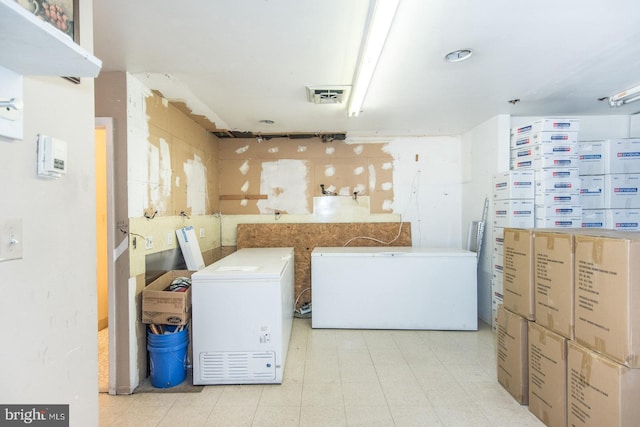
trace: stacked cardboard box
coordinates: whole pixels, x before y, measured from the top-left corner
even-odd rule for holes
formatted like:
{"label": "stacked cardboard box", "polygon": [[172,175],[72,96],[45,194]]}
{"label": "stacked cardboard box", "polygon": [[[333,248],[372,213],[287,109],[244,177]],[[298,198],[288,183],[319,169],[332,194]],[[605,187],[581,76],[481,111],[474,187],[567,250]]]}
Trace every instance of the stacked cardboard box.
{"label": "stacked cardboard box", "polygon": [[534,233],[533,229],[504,228],[504,299],[503,303],[506,309],[528,320],[535,320],[534,285],[534,272],[533,255]]}
{"label": "stacked cardboard box", "polygon": [[579,119],[571,118],[546,118],[512,130],[511,143],[511,170],[524,170],[529,169],[535,171],[535,219],[534,224],[536,228],[568,228],[579,227],[581,222],[582,209],[579,203],[579,194],[580,182],[578,172],[579,161],[578,150],[578,141]]}
{"label": "stacked cardboard box", "polygon": [[578,146],[581,187],[580,199],[583,210],[583,216],[581,224],[582,228],[602,228],[620,230],[640,230],[640,139],[611,139],[607,140],[579,142]]}
{"label": "stacked cardboard box", "polygon": [[503,263],[504,256],[503,245],[504,237],[504,228],[500,227],[493,227],[492,258],[492,275],[491,284],[492,306],[492,329],[497,332],[497,312],[498,306],[502,304],[503,300],[503,286],[504,276],[503,272],[504,262]]}
{"label": "stacked cardboard box", "polygon": [[503,240],[505,227],[513,227],[528,228],[534,226],[534,173],[530,169],[520,171],[510,171],[497,174],[493,176],[493,196],[494,212],[493,231],[494,241],[492,245],[492,281],[491,285],[492,295],[492,328],[497,331],[497,306],[503,302],[504,263]]}
{"label": "stacked cardboard box", "polygon": [[[499,307],[499,330],[508,331],[509,338],[521,346],[527,341],[527,367],[519,366],[517,373],[528,369],[528,409],[548,426],[635,426],[640,416],[640,291],[640,233],[599,230],[559,230],[551,229],[521,230],[505,229],[504,239],[505,267],[505,307]],[[512,308],[520,313],[508,309],[509,295],[517,292],[528,279],[528,268],[534,269],[535,320],[524,318],[521,306]],[[515,368],[505,369],[515,359],[507,357],[499,335],[498,340],[498,380],[521,403],[525,402],[513,382]],[[513,324],[527,325],[527,337],[513,331]],[[532,255],[534,267],[525,262],[528,250]],[[513,264],[515,272],[513,282],[509,277]],[[525,243],[529,237],[533,239],[532,247]],[[513,253],[513,261],[508,259],[507,253]],[[509,383],[503,378],[510,372]]]}
{"label": "stacked cardboard box", "polygon": [[557,334],[534,322],[528,322],[528,351],[529,373],[528,381],[529,399],[529,410],[548,426],[553,427],[563,427],[567,425],[567,383],[566,379],[567,369],[566,359],[567,353],[567,338]]}
{"label": "stacked cardboard box", "polygon": [[497,374],[498,382],[513,396],[515,400],[522,404],[527,404],[529,399],[528,362],[528,321],[522,317],[504,308],[502,304],[498,306],[497,357]]}

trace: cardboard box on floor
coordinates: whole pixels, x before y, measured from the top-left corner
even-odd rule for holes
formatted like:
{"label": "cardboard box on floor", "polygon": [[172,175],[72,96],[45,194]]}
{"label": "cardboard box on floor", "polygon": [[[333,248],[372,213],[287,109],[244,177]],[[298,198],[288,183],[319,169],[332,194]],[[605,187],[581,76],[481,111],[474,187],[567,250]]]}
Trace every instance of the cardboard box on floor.
{"label": "cardboard box on floor", "polygon": [[568,425],[573,427],[594,426],[636,427],[640,424],[640,370],[623,366],[598,353],[579,345],[573,341],[569,341],[567,361],[568,393],[567,397]]}
{"label": "cardboard box on floor", "polygon": [[535,311],[536,323],[569,339],[574,339],[574,242],[573,233],[569,231],[536,230],[534,240],[534,254],[535,276],[534,280],[535,300]]}
{"label": "cardboard box on floor", "polygon": [[529,395],[528,388],[528,321],[523,317],[509,311],[499,304],[498,310],[497,353],[497,378],[499,383],[521,404],[527,404]]}
{"label": "cardboard box on floor", "polygon": [[535,320],[534,282],[533,253],[534,231],[529,229],[504,228],[504,257],[503,274],[504,304],[505,308],[530,320]]}
{"label": "cardboard box on floor", "polygon": [[529,411],[541,420],[548,427],[567,427],[567,363],[566,359],[567,353],[567,339],[533,322],[528,322],[528,331],[529,389]]}
{"label": "cardboard box on floor", "polygon": [[631,368],[640,368],[640,233],[626,233],[610,231],[603,231],[596,233],[575,235],[575,340],[585,346],[606,355],[615,361]]}
{"label": "cardboard box on floor", "polygon": [[162,275],[143,289],[142,294],[142,322],[148,324],[186,325],[191,317],[191,290],[190,286],[185,292],[174,292],[165,290],[171,284],[173,280],[179,277],[184,277],[191,278],[193,271],[185,270],[172,270]]}

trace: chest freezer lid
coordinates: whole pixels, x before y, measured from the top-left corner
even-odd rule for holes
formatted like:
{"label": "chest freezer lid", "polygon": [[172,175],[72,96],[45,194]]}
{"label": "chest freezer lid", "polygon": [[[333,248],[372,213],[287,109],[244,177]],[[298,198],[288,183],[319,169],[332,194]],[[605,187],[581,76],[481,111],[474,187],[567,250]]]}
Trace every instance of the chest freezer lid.
{"label": "chest freezer lid", "polygon": [[477,253],[461,249],[443,248],[400,247],[316,247],[312,252],[311,257],[407,257],[450,257],[454,256],[467,257],[476,257]]}
{"label": "chest freezer lid", "polygon": [[258,280],[279,279],[282,275],[289,263],[293,261],[293,248],[246,248],[237,251],[193,274],[192,279],[194,283],[199,281],[214,280]]}

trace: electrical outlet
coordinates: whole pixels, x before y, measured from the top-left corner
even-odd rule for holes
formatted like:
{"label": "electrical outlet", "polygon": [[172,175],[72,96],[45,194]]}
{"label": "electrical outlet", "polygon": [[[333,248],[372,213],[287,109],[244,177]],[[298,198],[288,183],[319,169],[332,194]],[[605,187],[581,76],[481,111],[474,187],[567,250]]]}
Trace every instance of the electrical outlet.
{"label": "electrical outlet", "polygon": [[205,230],[204,228],[200,228],[199,230],[200,238],[204,238],[205,236]]}
{"label": "electrical outlet", "polygon": [[153,247],[153,237],[151,236],[146,236],[145,239],[145,249],[152,249]]}

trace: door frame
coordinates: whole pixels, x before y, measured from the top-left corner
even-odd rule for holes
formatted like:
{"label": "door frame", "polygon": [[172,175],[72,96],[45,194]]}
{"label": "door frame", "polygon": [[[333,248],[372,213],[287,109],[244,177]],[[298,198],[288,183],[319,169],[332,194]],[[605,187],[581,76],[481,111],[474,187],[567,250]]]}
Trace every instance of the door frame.
{"label": "door frame", "polygon": [[116,316],[115,279],[115,264],[114,253],[115,243],[113,232],[115,230],[114,189],[114,145],[113,118],[107,117],[95,117],[95,128],[100,128],[105,130],[106,134],[106,165],[107,225],[107,263],[108,279],[107,283],[108,303],[108,339],[109,351],[108,362],[109,366],[108,385],[108,392],[111,396],[116,394],[116,374],[118,367],[116,363],[117,359],[116,336],[115,320]]}

